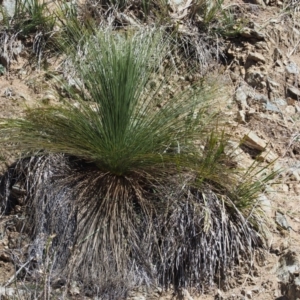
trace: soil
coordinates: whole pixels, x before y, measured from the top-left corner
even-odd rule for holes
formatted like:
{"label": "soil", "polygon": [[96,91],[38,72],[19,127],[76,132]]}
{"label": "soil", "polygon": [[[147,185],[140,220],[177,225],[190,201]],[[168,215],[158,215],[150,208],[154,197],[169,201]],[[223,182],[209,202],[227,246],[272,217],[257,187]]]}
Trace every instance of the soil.
{"label": "soil", "polygon": [[[264,257],[253,257],[253,266],[250,272],[246,273],[241,272],[238,277],[232,278],[226,289],[216,286],[202,295],[196,295],[190,296],[187,291],[182,291],[182,299],[208,300],[215,299],[255,299],[259,300],[290,299],[285,297],[278,275],[279,260],[290,250],[300,253],[300,178],[292,174],[294,170],[300,169],[299,159],[300,155],[300,104],[297,99],[287,94],[287,87],[291,85],[298,88],[299,74],[287,74],[285,69],[291,61],[300,68],[300,60],[298,42],[300,37],[297,31],[299,27],[295,17],[284,15],[280,1],[252,1],[257,4],[248,1],[236,0],[235,2],[225,1],[224,5],[231,5],[239,8],[250,23],[255,23],[256,30],[266,35],[262,41],[251,37],[242,37],[226,40],[227,61],[224,69],[224,65],[220,64],[219,71],[226,84],[223,88],[229,96],[222,103],[228,122],[233,129],[236,137],[241,138],[250,131],[254,132],[258,137],[266,141],[268,150],[274,154],[277,159],[272,168],[283,168],[281,175],[265,194],[270,202],[267,212],[270,220],[269,233]],[[43,79],[43,73],[35,66],[31,65],[27,59],[20,57],[18,61],[14,61],[9,72],[4,75],[0,76],[0,117],[10,117],[21,114],[26,106],[50,104],[59,101],[55,96]],[[10,259],[12,244],[19,242],[18,229],[14,226],[10,227],[3,224],[8,224],[7,218],[13,218],[18,216],[17,210],[14,215],[0,219],[0,285],[4,286],[14,274],[15,268]],[[158,290],[154,295],[145,295],[145,291],[133,291],[132,299],[174,299],[171,293],[162,293]],[[247,97],[247,108],[241,107],[239,102],[235,100],[236,90],[242,86],[253,94]],[[275,110],[266,110],[261,101],[255,100],[257,94],[265,96],[270,103],[275,103],[275,99],[281,99],[285,102]],[[254,67],[262,73],[263,81],[268,83],[261,86],[248,79],[247,75]],[[243,151],[240,162],[246,166],[253,162],[252,148],[242,147]],[[279,211],[283,213],[290,227],[286,229],[279,228],[276,222],[276,214]],[[265,62],[249,61],[249,52],[257,52],[264,56]],[[74,293],[74,298],[82,300],[86,297]],[[275,88],[270,88],[270,81],[276,81]],[[47,62],[50,66],[55,62],[53,58]],[[246,115],[245,119],[239,119],[238,114]],[[281,52],[276,60],[274,56],[277,52]],[[10,158],[4,153],[5,159]],[[16,209],[21,209],[18,205]]]}

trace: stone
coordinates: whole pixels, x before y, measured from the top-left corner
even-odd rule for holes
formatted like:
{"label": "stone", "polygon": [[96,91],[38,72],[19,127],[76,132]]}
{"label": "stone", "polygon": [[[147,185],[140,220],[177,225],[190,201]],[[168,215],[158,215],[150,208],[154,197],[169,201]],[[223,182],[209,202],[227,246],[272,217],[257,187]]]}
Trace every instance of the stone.
{"label": "stone", "polygon": [[251,86],[254,88],[261,89],[263,89],[266,85],[266,83],[264,81],[265,76],[260,70],[253,68],[249,68],[246,73],[245,77],[245,81]]}
{"label": "stone", "polygon": [[297,88],[293,86],[288,86],[287,91],[290,96],[294,99],[298,100],[300,96],[300,90]]}
{"label": "stone", "polygon": [[285,68],[285,69],[287,73],[296,75],[299,74],[299,69],[296,63],[295,63],[291,61],[290,61]]}
{"label": "stone", "polygon": [[289,115],[294,115],[296,111],[295,107],[291,105],[288,105],[285,109],[286,114]]}
{"label": "stone", "polygon": [[249,116],[249,117],[254,115],[255,113],[256,115],[256,111],[255,108],[250,108],[247,112],[247,116]]}
{"label": "stone", "polygon": [[258,62],[266,63],[265,62],[265,57],[261,54],[257,52],[250,52],[248,56],[248,59]]}
{"label": "stone", "polygon": [[284,240],[280,243],[279,248],[281,253],[282,253],[290,247],[290,242],[288,240]]}
{"label": "stone", "polygon": [[74,280],[71,284],[71,286],[69,290],[69,291],[72,296],[79,295],[80,293],[79,287],[78,286],[76,282]]}
{"label": "stone", "polygon": [[181,289],[180,289],[177,299],[180,300],[194,300],[190,295],[188,291],[189,290],[187,290],[183,288]]}
{"label": "stone", "polygon": [[272,218],[273,217],[272,206],[271,201],[269,200],[265,194],[260,194],[257,199],[258,201],[258,203],[262,210],[268,218]]}
{"label": "stone", "polygon": [[278,191],[280,191],[284,193],[289,193],[289,186],[286,184],[280,184],[278,187]]}
{"label": "stone", "polygon": [[265,39],[265,35],[261,32],[255,29],[249,28],[250,27],[245,27],[241,32],[241,36],[248,38],[254,38],[259,40],[263,40]]}
{"label": "stone", "polygon": [[268,76],[267,80],[270,90],[273,91],[278,89],[280,85],[276,82],[270,78]]}
{"label": "stone", "polygon": [[266,95],[258,93],[254,93],[256,94],[252,95],[253,100],[261,102],[267,104],[269,101],[268,97]]}
{"label": "stone", "polygon": [[269,50],[268,44],[267,43],[263,41],[258,41],[260,42],[255,43],[255,48],[263,50]]}
{"label": "stone", "polygon": [[130,300],[146,300],[145,296],[141,295],[136,296],[132,297],[131,296]]}
{"label": "stone", "polygon": [[276,223],[279,227],[281,229],[289,230],[291,227],[288,222],[284,214],[280,211],[276,211],[275,216],[275,221]]}
{"label": "stone", "polygon": [[286,100],[285,100],[282,98],[276,98],[274,101],[277,105],[282,106],[286,106],[287,104]]}
{"label": "stone", "polygon": [[47,104],[52,101],[56,101],[57,100],[57,96],[56,98],[55,95],[51,92],[47,92],[42,96],[41,101],[45,104]]}
{"label": "stone", "polygon": [[225,148],[224,149],[224,153],[228,156],[234,159],[240,156],[244,153],[242,149],[240,148],[240,144],[238,142],[229,140]]}
{"label": "stone", "polygon": [[235,93],[235,101],[238,102],[238,106],[243,110],[249,108],[247,101],[248,96],[243,86],[239,86],[241,87],[238,87]]}
{"label": "stone", "polygon": [[230,71],[230,77],[233,82],[234,82],[238,81],[240,77],[239,76],[238,74],[232,71]]}
{"label": "stone", "polygon": [[296,300],[300,299],[300,282],[299,273],[297,274],[292,274],[290,279],[291,283],[285,287],[287,287],[286,297],[287,295],[288,299],[296,299]]}
{"label": "stone", "polygon": [[185,4],[183,3],[186,1],[182,0],[171,0],[167,1],[172,5],[172,4],[177,5]]}
{"label": "stone", "polygon": [[253,0],[253,3],[257,5],[259,5],[265,7],[265,4],[263,0]]}
{"label": "stone", "polygon": [[214,299],[219,300],[223,300],[227,299],[223,294],[223,292],[219,289],[218,289],[216,294],[214,298]]}
{"label": "stone", "polygon": [[246,116],[245,111],[241,110],[240,109],[237,113],[236,121],[240,124],[246,124]]}
{"label": "stone", "polygon": [[276,61],[282,58],[283,56],[282,52],[281,51],[281,50],[276,47],[274,50],[273,55],[274,62],[275,61]]}
{"label": "stone", "polygon": [[261,151],[265,150],[265,149],[267,145],[265,141],[257,136],[253,131],[250,131],[248,134],[244,135],[244,139],[243,140],[245,145],[252,149],[258,150]]}
{"label": "stone", "polygon": [[274,104],[269,101],[265,104],[265,109],[268,111],[276,112],[280,112],[279,107],[278,109],[277,105]]}
{"label": "stone", "polygon": [[279,259],[279,264],[278,268],[276,272],[278,277],[281,282],[288,282],[289,280],[290,274],[296,273],[300,271],[300,264],[299,257],[296,252],[297,251],[289,250]]}
{"label": "stone", "polygon": [[300,268],[299,249],[292,249],[294,250],[289,250],[279,258],[279,265],[276,271],[280,286],[282,295],[286,296],[289,299],[300,299],[300,277],[299,279]]}
{"label": "stone", "polygon": [[287,104],[290,105],[294,106],[297,101],[296,100],[291,98],[292,97],[287,97],[286,100]]}
{"label": "stone", "polygon": [[268,163],[270,163],[276,160],[278,157],[274,152],[270,150],[265,150],[267,151],[262,152],[256,159],[263,162],[264,161]]}
{"label": "stone", "polygon": [[291,179],[289,180],[298,181],[299,183],[300,179],[299,170],[295,169],[291,171],[290,176],[289,178]]}
{"label": "stone", "polygon": [[282,73],[284,72],[283,65],[282,61],[280,60],[276,60],[275,65],[280,68],[275,69],[277,70],[278,73],[278,70],[281,74]]}
{"label": "stone", "polygon": [[[1,4],[2,8],[3,6],[5,13],[6,11],[7,17],[12,18],[14,16],[16,7],[16,1],[14,0],[3,0],[3,2]],[[0,16],[0,20],[2,20],[3,19],[2,14]]]}
{"label": "stone", "polygon": [[15,288],[1,287],[0,285],[0,299],[21,299],[18,297],[23,296],[25,296],[25,291],[18,287],[19,288]]}

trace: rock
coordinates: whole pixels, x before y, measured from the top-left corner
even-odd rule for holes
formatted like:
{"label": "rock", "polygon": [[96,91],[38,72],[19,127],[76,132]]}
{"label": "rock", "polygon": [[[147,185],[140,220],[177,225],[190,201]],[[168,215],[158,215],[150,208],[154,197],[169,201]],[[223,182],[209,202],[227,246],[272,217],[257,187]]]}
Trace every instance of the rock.
{"label": "rock", "polygon": [[273,91],[278,89],[280,85],[276,82],[270,78],[268,76],[267,80],[270,90]]}
{"label": "rock", "polygon": [[283,73],[284,71],[283,66],[284,68],[284,66],[281,60],[276,60],[275,64],[277,68],[278,66],[279,68],[275,69],[278,71],[276,72]]}
{"label": "rock", "polygon": [[247,116],[250,117],[254,115],[255,113],[256,115],[256,111],[255,108],[250,108],[247,112]]}
{"label": "rock", "polygon": [[141,295],[136,295],[138,296],[134,296],[129,299],[131,300],[146,300],[145,296]]}
{"label": "rock", "polygon": [[285,68],[285,69],[287,73],[296,75],[299,74],[299,69],[296,63],[295,63],[291,61],[292,62],[289,62]]}
{"label": "rock", "polygon": [[18,56],[20,53],[21,55],[21,53],[24,48],[24,46],[20,40],[16,41],[15,40],[12,44],[11,49],[12,47],[12,51],[15,56]]}
{"label": "rock", "polygon": [[250,131],[246,136],[245,134],[243,141],[244,139],[244,144],[250,148],[253,149],[261,151],[265,150],[265,149],[267,145],[265,141],[260,138],[252,131]]}
{"label": "rock", "polygon": [[286,106],[287,104],[286,100],[285,100],[282,98],[276,98],[274,101],[277,105],[282,106]]}
{"label": "rock", "polygon": [[254,88],[261,89],[263,89],[266,85],[265,81],[264,83],[265,74],[257,68],[249,68],[246,73],[245,77],[245,81],[251,86]]}
{"label": "rock", "polygon": [[228,141],[228,142],[224,150],[224,153],[228,156],[234,159],[238,157],[244,153],[242,149],[240,148],[240,144],[238,142],[232,141]]}
{"label": "rock", "polygon": [[260,194],[257,199],[259,204],[259,205],[267,217],[271,218],[273,217],[272,206],[271,201],[267,198],[265,194]]}
{"label": "rock", "polygon": [[269,48],[267,43],[263,41],[258,41],[260,42],[255,43],[255,48],[263,50],[265,50],[269,51],[270,48]]}
{"label": "rock", "polygon": [[276,160],[278,157],[275,153],[270,150],[267,150],[263,152],[256,158],[259,161],[264,161],[270,163]]}
{"label": "rock", "polygon": [[169,2],[172,6],[172,4],[175,5],[180,5],[184,3],[186,1],[182,0],[169,0]]}
{"label": "rock", "polygon": [[56,101],[57,100],[57,96],[56,98],[55,95],[51,92],[46,92],[42,97],[41,101],[43,102],[41,103],[48,104],[52,101]]}
{"label": "rock", "polygon": [[237,113],[236,121],[240,124],[246,124],[246,116],[245,111],[241,110],[240,109]]}
{"label": "rock", "polygon": [[265,63],[265,57],[261,54],[257,52],[250,52],[248,56],[248,59],[258,62],[262,62]]}
{"label": "rock", "polygon": [[297,181],[299,182],[300,180],[299,170],[295,169],[291,171],[290,174],[290,180]]}
{"label": "rock", "polygon": [[300,280],[299,276],[300,270],[300,262],[299,258],[298,249],[296,250],[288,250],[279,260],[279,266],[276,272],[279,279],[280,286],[282,295],[286,296],[289,300],[300,299]]}
{"label": "rock", "polygon": [[280,60],[283,56],[283,55],[280,49],[276,48],[275,48],[273,53],[273,57],[274,61],[276,61]]}
{"label": "rock", "polygon": [[[290,283],[284,287],[282,287],[282,292],[285,293],[289,300],[290,299],[296,299],[296,300],[300,298],[300,282],[299,273],[295,274],[292,274],[290,277]],[[286,291],[286,292],[283,291],[287,290]]]}
{"label": "rock", "polygon": [[292,116],[290,115],[294,115],[296,112],[296,110],[294,106],[290,105],[288,105],[285,109],[286,114]]}
{"label": "rock", "polygon": [[22,69],[18,72],[18,78],[21,79],[21,80],[25,78],[27,74],[26,70]]}
{"label": "rock", "polygon": [[[14,0],[3,0],[3,3],[2,1],[1,5],[4,9],[4,10],[9,18],[12,18],[14,16],[16,7],[16,1]],[[3,18],[2,13],[0,16],[0,20],[4,19]]]}
{"label": "rock", "polygon": [[292,97],[287,97],[286,100],[287,104],[290,105],[294,106],[297,101],[297,100],[290,98]]}
{"label": "rock", "polygon": [[289,193],[289,186],[286,184],[282,184],[278,185],[278,191],[282,192],[283,193]]}
{"label": "rock", "polygon": [[226,299],[224,296],[223,292],[219,289],[218,289],[216,294],[214,298],[216,300],[222,300]]}
{"label": "rock", "polygon": [[71,77],[69,77],[68,80],[68,84],[70,88],[72,88],[75,93],[79,93],[83,90],[82,89],[81,87],[83,86],[82,82]]}
{"label": "rock", "polygon": [[278,226],[282,229],[289,230],[291,227],[287,221],[287,220],[285,216],[282,212],[278,211],[276,211],[275,216],[275,221]]}
{"label": "rock", "polygon": [[269,101],[268,97],[266,95],[258,93],[254,93],[256,94],[252,95],[253,100],[261,102],[267,104]]}
{"label": "rock", "polygon": [[4,299],[2,300],[9,299],[21,299],[18,297],[25,296],[25,291],[20,288],[15,288],[1,287],[0,285],[0,299]]}
{"label": "rock", "polygon": [[240,78],[240,76],[236,73],[232,71],[230,71],[230,77],[233,82],[235,82],[239,80]]}
{"label": "rock", "polygon": [[259,5],[265,7],[265,4],[263,0],[253,0],[253,3],[257,5]]}
{"label": "rock", "polygon": [[248,38],[254,38],[259,40],[263,40],[265,39],[265,35],[261,32],[258,31],[258,30],[246,27],[242,29],[241,36]]}
{"label": "rock", "polygon": [[287,89],[288,94],[294,99],[298,100],[300,97],[300,90],[297,88],[293,86],[288,86]]}
{"label": "rock", "polygon": [[76,282],[74,280],[71,284],[71,286],[69,290],[69,291],[72,296],[79,295],[80,293],[79,287],[78,286]]}
{"label": "rock", "polygon": [[239,86],[241,87],[238,87],[235,93],[235,101],[238,102],[238,107],[239,105],[240,109],[244,110],[248,108],[249,108],[247,101],[247,97],[248,97],[246,92],[243,86]]}
{"label": "rock", "polygon": [[265,109],[268,111],[276,112],[280,112],[279,107],[278,109],[277,105],[274,104],[269,101],[267,101],[267,103],[265,105]]}
{"label": "rock", "polygon": [[188,291],[189,290],[187,290],[183,288],[179,291],[177,298],[179,300],[193,300],[193,299],[190,295]]}
{"label": "rock", "polygon": [[278,277],[281,282],[285,282],[286,283],[289,281],[290,275],[296,273],[300,271],[300,263],[299,256],[296,251],[292,250],[288,250],[279,260],[279,264],[278,268],[276,272]]}
{"label": "rock", "polygon": [[279,248],[281,253],[282,253],[290,247],[290,242],[286,240],[282,240],[284,241],[280,243]]}

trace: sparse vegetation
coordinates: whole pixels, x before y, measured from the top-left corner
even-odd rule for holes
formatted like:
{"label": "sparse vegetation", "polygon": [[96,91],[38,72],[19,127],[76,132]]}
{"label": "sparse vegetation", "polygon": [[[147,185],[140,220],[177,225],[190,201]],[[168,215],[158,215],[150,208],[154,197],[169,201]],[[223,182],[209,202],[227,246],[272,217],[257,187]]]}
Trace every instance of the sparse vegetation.
{"label": "sparse vegetation", "polygon": [[56,20],[55,15],[51,14],[46,3],[42,1],[34,0],[26,0],[24,1],[16,1],[15,9],[13,17],[10,17],[3,7],[0,15],[2,18],[2,24],[0,24],[0,38],[2,42],[2,48],[0,53],[4,62],[4,66],[8,71],[9,69],[11,61],[17,57],[21,52],[23,46],[21,41],[32,39],[32,53],[37,59],[38,65],[40,65],[45,51],[47,39],[52,35]]}

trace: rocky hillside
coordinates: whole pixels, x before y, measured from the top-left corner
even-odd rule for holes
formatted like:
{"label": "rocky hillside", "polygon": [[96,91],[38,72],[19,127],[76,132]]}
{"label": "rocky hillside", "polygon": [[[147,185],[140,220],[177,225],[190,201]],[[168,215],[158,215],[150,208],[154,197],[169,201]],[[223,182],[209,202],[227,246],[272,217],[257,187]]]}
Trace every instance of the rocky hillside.
{"label": "rocky hillside", "polygon": [[[270,221],[270,226],[264,229],[268,241],[263,256],[260,254],[252,258],[253,266],[252,271],[244,274],[242,265],[237,277],[232,279],[226,287],[216,286],[202,295],[193,295],[192,291],[182,290],[182,295],[177,297],[183,300],[199,299],[224,299],[293,300],[300,299],[300,156],[300,6],[296,1],[263,0],[247,1],[224,1],[223,6],[228,7],[242,20],[243,27],[237,35],[226,37],[220,46],[223,55],[218,61],[214,55],[214,73],[218,74],[225,95],[220,102],[228,123],[237,139],[231,142],[237,154],[237,163],[243,167],[249,167],[256,159],[266,164],[272,162],[270,168],[280,171],[280,175],[258,199]],[[38,103],[54,103],[59,100],[51,85],[45,78],[41,65],[32,61],[32,55],[27,45],[29,41],[11,39],[9,45],[15,54],[8,57],[6,49],[0,45],[1,51],[0,60],[2,66],[11,65],[0,77],[0,117],[8,117],[22,113],[23,107]],[[0,218],[0,299],[23,299],[18,290],[9,285],[14,279],[15,269],[11,258],[20,240],[18,224],[18,211],[23,209],[21,204],[15,207],[14,214]],[[158,288],[151,291],[142,288],[127,295],[130,300],[157,299],[165,300],[173,299],[173,295]],[[82,295],[74,282],[70,290],[70,298],[75,299],[92,299]],[[48,68],[59,68],[58,58],[50,57],[43,63]],[[58,295],[61,286],[58,281],[56,288]],[[243,140],[243,145],[238,144],[238,140]],[[190,77],[182,80],[191,81]],[[29,241],[21,240],[25,244]]]}

